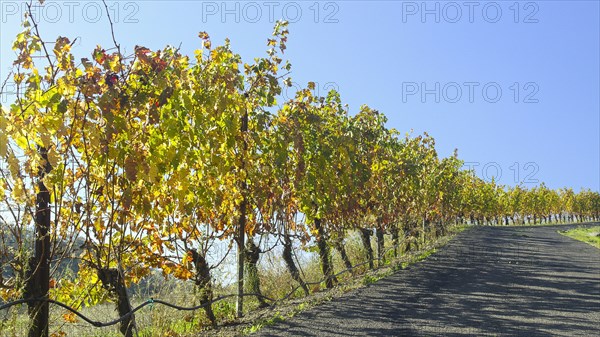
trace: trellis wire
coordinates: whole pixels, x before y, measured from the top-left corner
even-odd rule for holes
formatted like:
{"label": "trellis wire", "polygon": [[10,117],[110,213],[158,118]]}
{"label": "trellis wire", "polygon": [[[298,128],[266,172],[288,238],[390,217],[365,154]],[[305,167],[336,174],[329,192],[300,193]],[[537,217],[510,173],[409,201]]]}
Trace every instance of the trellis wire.
{"label": "trellis wire", "polygon": [[[238,296],[237,294],[229,294],[220,296],[212,300],[196,306],[188,307],[184,307],[160,300],[151,298],[137,306],[127,313],[120,317],[111,321],[105,322],[96,321],[89,318],[77,310],[59,301],[46,298],[36,298],[22,299],[9,302],[0,306],[0,310],[4,310],[16,305],[33,302],[47,302],[61,307],[71,312],[90,324],[95,327],[107,327],[117,324],[131,316],[136,312],[149,305],[159,304],[181,311],[193,311],[201,309],[207,306],[226,299]],[[318,281],[309,282],[305,282],[305,285],[315,285],[320,284],[329,278],[333,278],[365,265],[372,261],[378,260],[377,270],[380,266],[381,259],[378,255],[376,259],[368,260],[345,269],[331,276],[326,276]],[[259,297],[271,302],[271,306],[275,305],[288,299],[302,286],[297,284],[286,296],[276,300],[258,293],[245,293],[240,296],[245,297],[251,296]],[[392,250],[398,248],[406,240],[407,234],[397,244],[383,251],[381,255],[382,257]],[[415,251],[410,255],[415,255],[420,252],[430,249],[433,245],[429,245],[419,250]],[[404,260],[400,258],[395,261],[397,262]]]}

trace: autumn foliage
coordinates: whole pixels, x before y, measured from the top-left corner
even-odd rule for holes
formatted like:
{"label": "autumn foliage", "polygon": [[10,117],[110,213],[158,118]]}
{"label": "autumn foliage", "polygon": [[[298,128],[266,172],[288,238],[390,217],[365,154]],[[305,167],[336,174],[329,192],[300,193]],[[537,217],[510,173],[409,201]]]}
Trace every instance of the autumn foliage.
{"label": "autumn foliage", "polygon": [[[457,155],[439,159],[432,136],[401,136],[396,130],[387,128],[385,115],[364,105],[353,116],[335,90],[322,97],[315,95],[312,82],[288,101],[281,101],[282,88],[289,83],[290,64],[282,60],[288,33],[286,22],[278,22],[268,43],[266,56],[245,64],[228,42],[215,47],[207,33],[199,33],[198,48],[193,56],[182,55],[174,46],[155,51],[139,45],[128,56],[117,46],[95,48],[87,58],[75,58],[70,37],[58,37],[53,44],[42,41],[35,23],[28,19],[13,45],[17,55],[11,76],[17,86],[16,93],[1,92],[13,102],[0,109],[0,296],[6,301],[24,296],[35,233],[36,200],[40,179],[50,192],[51,221],[49,230],[51,267],[68,257],[79,260],[77,277],[51,280],[50,297],[76,307],[93,305],[118,294],[120,278],[125,286],[139,282],[155,270],[206,288],[211,282],[204,256],[215,241],[235,242],[243,201],[246,205],[244,234],[249,238],[272,235],[306,244],[317,240],[326,276],[332,274],[326,265],[336,241],[341,243],[351,231],[373,231],[399,240],[399,232],[408,239],[441,234],[454,223],[499,224],[598,219],[600,195],[587,189],[575,194],[571,189],[552,190],[543,185],[532,188],[508,187],[485,181],[464,170]],[[65,315],[66,322],[75,321],[75,316]]]}

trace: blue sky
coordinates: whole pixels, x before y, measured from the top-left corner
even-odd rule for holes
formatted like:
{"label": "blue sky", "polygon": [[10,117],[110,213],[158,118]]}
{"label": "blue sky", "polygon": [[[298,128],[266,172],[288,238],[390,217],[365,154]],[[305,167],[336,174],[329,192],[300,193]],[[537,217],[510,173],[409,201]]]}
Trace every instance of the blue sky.
{"label": "blue sky", "polygon": [[[190,55],[200,46],[198,31],[207,31],[215,44],[221,44],[225,37],[231,38],[233,49],[249,62],[255,57],[264,55],[266,40],[272,31],[274,20],[282,18],[291,21],[288,48],[285,55],[293,65],[292,79],[300,87],[313,80],[322,95],[329,88],[337,88],[354,113],[365,103],[389,116],[388,127],[417,134],[426,131],[435,137],[439,154],[447,157],[457,147],[460,157],[482,177],[488,179],[494,176],[501,183],[511,185],[521,182],[529,188],[542,181],[552,188],[566,187],[600,189],[600,38],[599,1],[457,1],[293,1],[107,1],[115,26],[116,38],[125,50],[132,51],[136,44],[154,49],[181,44],[183,52]],[[51,41],[60,35],[78,39],[74,52],[82,57],[88,57],[97,44],[111,48],[110,28],[101,3],[84,1],[47,1],[37,14],[44,40]],[[14,57],[11,47],[13,38],[21,30],[19,24],[24,7],[20,1],[0,0],[0,75],[5,78]]]}

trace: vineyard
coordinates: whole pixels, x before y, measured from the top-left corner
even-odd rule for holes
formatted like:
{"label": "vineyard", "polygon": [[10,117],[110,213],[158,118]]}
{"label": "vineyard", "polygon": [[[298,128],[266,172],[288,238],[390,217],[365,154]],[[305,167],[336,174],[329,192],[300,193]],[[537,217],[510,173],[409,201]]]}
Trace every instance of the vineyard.
{"label": "vineyard", "polygon": [[[293,284],[293,299],[341,284],[339,267],[355,272],[373,269],[409,252],[420,250],[458,224],[481,225],[516,225],[599,220],[600,194],[591,190],[551,189],[542,184],[533,188],[503,186],[480,178],[465,169],[457,154],[440,159],[432,136],[404,134],[386,127],[386,115],[365,105],[352,115],[338,92],[332,90],[324,97],[316,95],[312,81],[285,102],[281,91],[291,84],[291,64],[283,59],[288,37],[287,22],[278,22],[266,44],[266,55],[246,64],[227,41],[217,47],[206,32],[199,33],[198,47],[193,56],[182,55],[176,46],[154,51],[138,45],[130,56],[123,53],[113,34],[114,46],[96,48],[88,58],[75,59],[72,40],[62,36],[49,43],[30,15],[13,44],[17,56],[10,77],[18,85],[15,93],[1,92],[12,101],[0,109],[0,305],[17,301],[27,305],[29,336],[66,335],[61,328],[81,319],[66,310],[61,322],[48,321],[55,301],[76,310],[110,304],[113,317],[90,317],[94,320],[115,321],[124,336],[134,336],[138,328],[130,291],[135,285],[172,281],[190,291],[186,303],[200,304],[189,320],[204,322],[195,326],[199,331],[223,324],[220,302],[235,303],[234,316],[240,317],[257,308],[272,305],[274,293],[261,293],[266,271],[260,261],[263,255],[277,253]],[[312,285],[299,261],[301,255],[317,257],[322,282]],[[217,279],[213,271],[228,262],[236,279]],[[215,302],[225,289],[237,295]]]}

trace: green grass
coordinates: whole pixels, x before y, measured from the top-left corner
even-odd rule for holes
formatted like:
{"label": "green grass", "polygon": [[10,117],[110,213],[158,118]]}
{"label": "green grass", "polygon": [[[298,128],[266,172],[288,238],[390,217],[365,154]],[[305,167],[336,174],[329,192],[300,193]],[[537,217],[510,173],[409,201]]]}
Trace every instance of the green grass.
{"label": "green grass", "polygon": [[395,270],[405,269],[409,267],[409,266],[413,264],[421,261],[425,259],[438,250],[434,247],[422,252],[421,254],[414,256],[410,259],[406,261],[404,261],[400,263],[396,266]]}
{"label": "green grass", "polygon": [[374,283],[378,281],[380,278],[377,277],[372,275],[365,275],[363,279],[363,285],[369,285]]}
{"label": "green grass", "polygon": [[282,315],[278,312],[276,312],[273,316],[267,319],[263,320],[260,321],[249,327],[243,329],[242,333],[245,335],[251,334],[257,332],[264,327],[273,325],[277,323],[282,322],[286,320],[286,318],[290,318],[293,317],[293,314],[289,315],[286,317]]}
{"label": "green grass", "polygon": [[581,227],[577,228],[567,231],[559,231],[559,233],[572,238],[589,244],[599,249],[600,249],[600,226],[595,226],[593,227]]}

